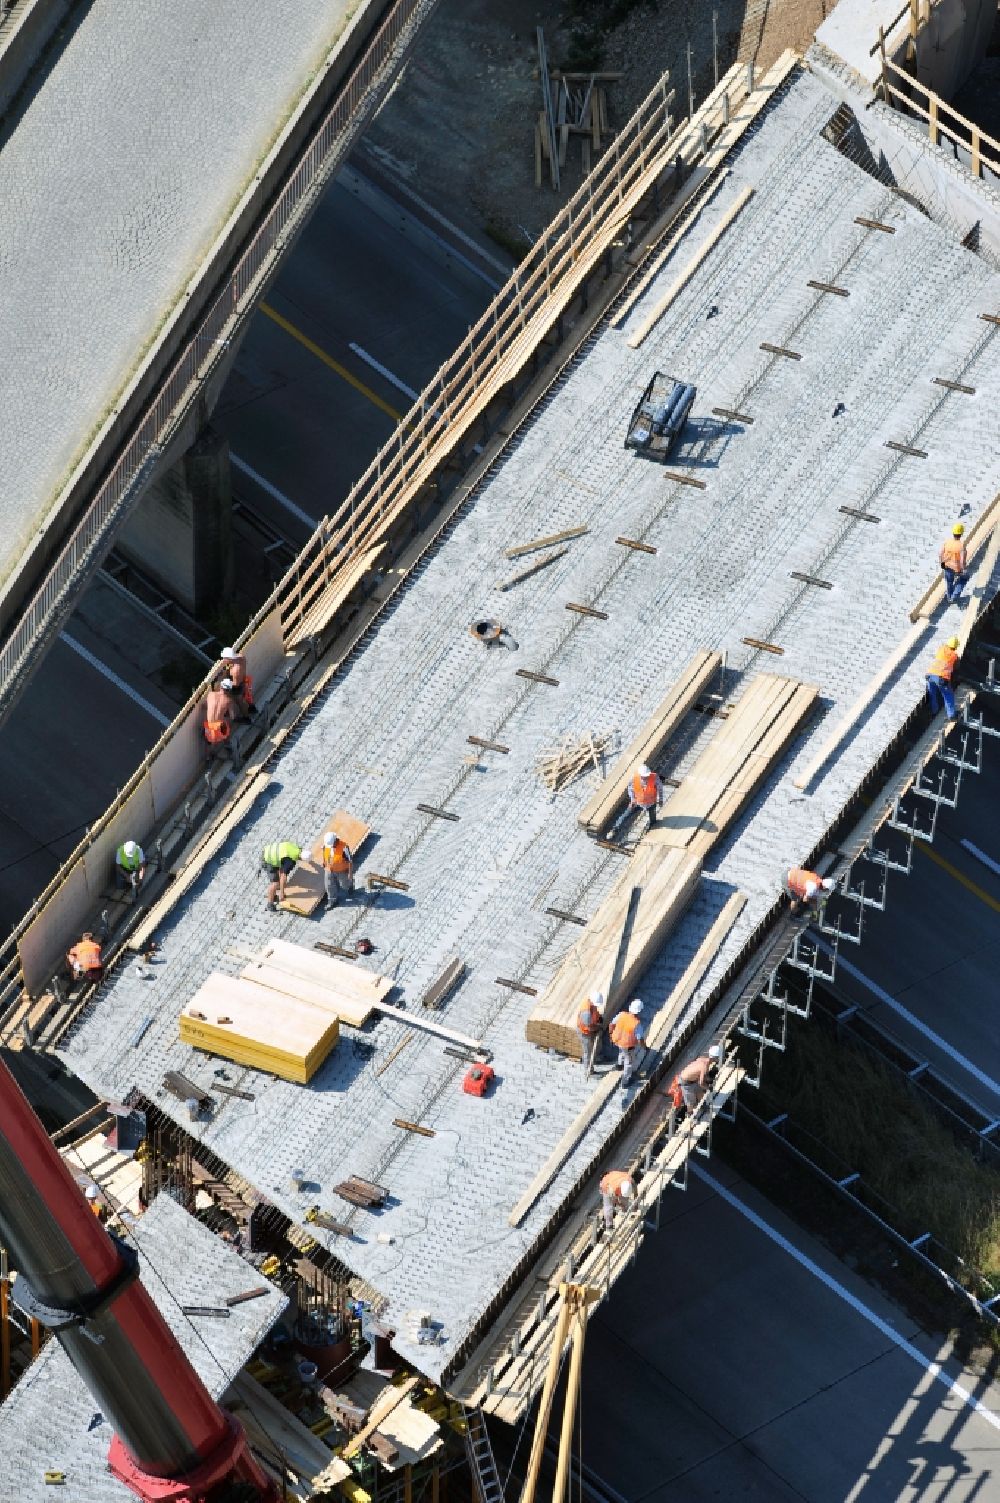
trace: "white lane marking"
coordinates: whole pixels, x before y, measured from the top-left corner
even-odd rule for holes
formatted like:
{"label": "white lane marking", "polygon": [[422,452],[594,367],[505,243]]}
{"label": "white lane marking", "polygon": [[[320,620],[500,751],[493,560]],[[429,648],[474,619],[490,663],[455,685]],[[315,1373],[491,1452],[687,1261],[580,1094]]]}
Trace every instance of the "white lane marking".
{"label": "white lane marking", "polygon": [[[415,402],[419,401],[420,394],[408,385],[356,343],[352,342],[347,346],[359,358],[382,376],[386,381]],[[473,453],[482,454],[482,446],[478,443],[473,446]],[[431,409],[433,415],[440,418],[442,414],[439,409]]]}
{"label": "white lane marking", "polygon": [[[903,1020],[926,1038],[981,1084],[1000,1097],[1000,1084],[976,1066],[969,1059],[913,1014],[892,996],[850,962],[838,954],[837,965],[868,989],[873,995],[899,1015]],[[831,947],[821,938],[817,936],[816,941],[821,949],[831,954]]]}
{"label": "white lane marking", "polygon": [[253,480],[262,490],[280,504],[308,528],[312,533],[316,529],[317,519],[312,517],[293,502],[246,462],[230,450],[230,460],[233,466]]}
{"label": "white lane marking", "polygon": [[391,385],[413,401],[417,401],[419,396],[418,392],[399,378],[391,371],[356,343],[352,342],[348,347],[357,357],[378,373]]}
{"label": "white lane marking", "polygon": [[86,649],[83,645],[65,631],[60,633],[60,639],[119,689],[123,693],[166,728],[171,724],[170,719],[141,695],[97,657]]}
{"label": "white lane marking", "polygon": [[710,1185],[715,1192],[804,1268],[888,1339],[995,1429],[1000,1431],[1000,1415],[995,1414],[965,1387],[949,1376],[939,1363],[931,1360],[899,1332],[756,1213],[738,1197],[723,1186],[701,1166],[691,1163],[691,1171]]}
{"label": "white lane marking", "polygon": [[988,856],[979,848],[968,839],[964,838],[961,841],[962,846],[984,865],[994,873],[1000,876],[1000,863],[998,863]]}

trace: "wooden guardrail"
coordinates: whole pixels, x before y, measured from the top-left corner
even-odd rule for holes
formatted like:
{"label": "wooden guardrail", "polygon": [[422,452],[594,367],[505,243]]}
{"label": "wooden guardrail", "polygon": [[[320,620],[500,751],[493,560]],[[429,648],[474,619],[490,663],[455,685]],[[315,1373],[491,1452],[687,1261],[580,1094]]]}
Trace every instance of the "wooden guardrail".
{"label": "wooden guardrail", "polygon": [[879,89],[884,102],[904,113],[915,115],[926,123],[931,145],[940,145],[943,138],[951,142],[954,148],[967,155],[972,174],[980,179],[986,170],[1000,177],[1000,143],[887,56],[883,40]]}

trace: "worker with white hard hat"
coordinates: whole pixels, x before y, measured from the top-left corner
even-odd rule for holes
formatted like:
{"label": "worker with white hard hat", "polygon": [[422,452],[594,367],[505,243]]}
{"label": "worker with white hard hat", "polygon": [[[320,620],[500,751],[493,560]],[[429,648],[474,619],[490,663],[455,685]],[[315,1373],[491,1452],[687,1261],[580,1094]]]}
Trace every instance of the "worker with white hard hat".
{"label": "worker with white hard hat", "polygon": [[633,1203],[635,1192],[635,1186],[630,1176],[623,1171],[611,1170],[602,1177],[599,1187],[602,1198],[602,1204],[605,1227],[609,1232],[612,1228],[615,1209],[627,1211]]}
{"label": "worker with white hard hat", "polygon": [[117,847],[115,859],[115,874],[116,886],[120,889],[130,888],[136,893],[145,878],[146,862],[145,855],[140,845],[133,840],[127,840]]}
{"label": "worker with white hard hat", "polygon": [[337,906],[341,896],[346,898],[354,892],[353,857],[347,843],[333,831],[329,831],[323,836],[322,849],[322,859],[326,897],[326,905],[328,910]]}
{"label": "worker with white hard hat", "polygon": [[218,687],[211,687],[205,697],[204,709],[203,733],[207,746],[209,755],[231,755],[229,742],[232,731],[232,723],[236,716],[237,710],[233,681],[225,676]]}
{"label": "worker with white hard hat", "polygon": [[581,1058],[585,1076],[589,1077],[599,1053],[604,1026],[604,1016],[605,998],[602,991],[594,991],[585,999],[577,1015],[577,1031],[580,1036],[581,1048]]}
{"label": "worker with white hard hat", "polygon": [[85,1189],[84,1193],[89,1207],[93,1214],[102,1222],[107,1218],[107,1208],[100,1199],[97,1187],[90,1183]]}
{"label": "worker with white hard hat", "polygon": [[784,886],[786,894],[791,900],[791,910],[794,915],[801,911],[814,912],[835,888],[836,884],[832,879],[821,878],[817,873],[804,868],[792,867],[786,874]]}
{"label": "worker with white hard hat", "polygon": [[638,1066],[641,1046],[643,1056],[645,1052],[645,1031],[640,1020],[643,1009],[642,1000],[636,999],[631,1002],[627,1011],[619,1012],[613,1020],[609,1032],[612,1043],[619,1049],[619,1064],[623,1071],[621,1085],[623,1090],[627,1088]]}
{"label": "worker with white hard hat", "polygon": [[679,1088],[683,1105],[689,1113],[693,1111],[705,1096],[712,1079],[717,1070],[722,1051],[718,1044],[712,1044],[705,1054],[697,1057],[679,1071],[676,1078]]}
{"label": "worker with white hard hat", "polygon": [[956,523],[939,551],[939,560],[944,576],[946,595],[948,603],[959,603],[961,595],[968,578],[968,564],[967,549],[963,539],[965,529],[962,523]]}
{"label": "worker with white hard hat", "polygon": [[232,646],[222,648],[220,668],[225,677],[231,680],[235,699],[237,717],[244,718],[254,714],[256,709],[253,696],[253,682],[247,672],[246,656],[236,651]]}
{"label": "worker with white hard hat", "polygon": [[658,807],[663,800],[663,785],[659,775],[644,762],[637,769],[630,780],[628,790],[629,810],[638,809],[644,811],[648,818],[648,828],[655,826]]}

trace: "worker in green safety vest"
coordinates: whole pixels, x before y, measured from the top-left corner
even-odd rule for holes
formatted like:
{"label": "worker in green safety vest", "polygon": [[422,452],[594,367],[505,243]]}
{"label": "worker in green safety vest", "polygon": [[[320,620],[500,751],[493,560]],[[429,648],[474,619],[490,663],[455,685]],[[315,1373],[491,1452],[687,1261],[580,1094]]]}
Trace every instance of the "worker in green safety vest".
{"label": "worker in green safety vest", "polygon": [[265,846],[262,853],[262,865],[271,878],[267,895],[267,906],[273,910],[276,903],[284,900],[288,875],[291,873],[302,854],[303,848],[294,842],[281,841],[271,843]]}
{"label": "worker in green safety vest", "polygon": [[127,840],[117,847],[115,859],[115,875],[116,885],[119,889],[130,888],[136,893],[144,880],[146,869],[146,859],[142,848],[134,840]]}

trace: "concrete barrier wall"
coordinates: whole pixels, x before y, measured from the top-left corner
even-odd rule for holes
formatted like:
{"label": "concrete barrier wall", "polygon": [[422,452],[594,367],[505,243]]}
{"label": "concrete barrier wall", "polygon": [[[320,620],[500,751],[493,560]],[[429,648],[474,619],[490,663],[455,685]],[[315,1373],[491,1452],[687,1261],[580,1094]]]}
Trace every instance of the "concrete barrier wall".
{"label": "concrete barrier wall", "polygon": [[[997,0],[934,0],[929,20],[919,31],[916,42],[916,75],[919,81],[946,100],[952,99],[984,56],[997,18]],[[903,66],[905,47],[897,50],[896,60]]]}
{"label": "concrete barrier wall", "polygon": [[36,63],[59,28],[69,17],[73,10],[82,8],[81,0],[28,0],[16,8],[0,32],[0,117],[6,115]]}

